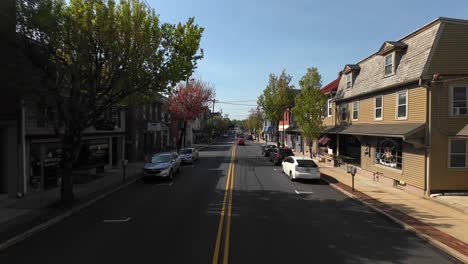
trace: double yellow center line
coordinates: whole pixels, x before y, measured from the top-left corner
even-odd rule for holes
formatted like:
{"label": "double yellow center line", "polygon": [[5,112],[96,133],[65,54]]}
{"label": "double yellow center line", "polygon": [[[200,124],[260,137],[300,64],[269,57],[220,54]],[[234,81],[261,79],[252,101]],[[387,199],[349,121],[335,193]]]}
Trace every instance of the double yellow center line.
{"label": "double yellow center line", "polygon": [[[215,247],[215,251],[213,257],[212,263],[217,264],[219,260],[223,229],[225,223],[224,245],[223,260],[223,264],[228,264],[229,249],[230,229],[231,220],[232,202],[232,197],[234,181],[234,172],[235,162],[236,146],[234,145],[232,149],[231,156],[231,160],[229,165],[227,179],[226,181],[224,198],[220,218],[218,229],[216,242]],[[224,216],[227,215],[227,217]]]}

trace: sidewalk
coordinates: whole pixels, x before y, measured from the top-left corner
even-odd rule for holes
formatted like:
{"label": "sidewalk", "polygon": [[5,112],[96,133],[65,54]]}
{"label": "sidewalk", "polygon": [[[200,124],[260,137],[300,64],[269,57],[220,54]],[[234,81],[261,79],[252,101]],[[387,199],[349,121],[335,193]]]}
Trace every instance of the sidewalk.
{"label": "sidewalk", "polygon": [[[357,173],[355,177],[354,193],[351,188],[352,184],[352,176],[340,168],[332,167],[327,164],[316,162],[319,166],[324,180],[330,183],[331,186],[350,196],[359,200],[409,229],[414,231],[419,236],[427,240],[436,246],[465,262],[468,262],[468,215],[462,211],[450,207],[423,197],[418,197],[393,187],[384,185],[379,182],[375,182]],[[302,156],[299,152],[294,154]]]}
{"label": "sidewalk", "polygon": [[122,168],[112,168],[108,169],[103,173],[96,174],[96,179],[83,184],[74,184],[75,203],[66,208],[61,207],[56,205],[60,198],[60,188],[55,188],[50,190],[37,193],[28,194],[23,199],[7,198],[0,198],[0,244],[14,236],[20,234],[33,227],[68,211],[95,198],[104,193],[109,192],[117,188],[123,184],[131,182],[139,178],[143,162],[138,162],[134,163],[129,163],[126,169],[126,175],[124,183]]}

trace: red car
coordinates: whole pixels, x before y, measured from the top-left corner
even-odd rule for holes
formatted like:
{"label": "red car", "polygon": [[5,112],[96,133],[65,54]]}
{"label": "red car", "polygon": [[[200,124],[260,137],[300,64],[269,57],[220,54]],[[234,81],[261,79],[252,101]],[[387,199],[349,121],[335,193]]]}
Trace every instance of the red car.
{"label": "red car", "polygon": [[238,137],[237,140],[237,145],[245,145],[245,139],[242,137]]}

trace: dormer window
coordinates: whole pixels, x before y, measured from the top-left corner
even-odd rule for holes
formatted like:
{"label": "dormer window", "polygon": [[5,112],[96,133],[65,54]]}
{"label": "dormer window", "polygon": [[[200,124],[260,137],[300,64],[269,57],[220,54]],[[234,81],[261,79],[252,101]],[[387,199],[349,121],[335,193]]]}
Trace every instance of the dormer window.
{"label": "dormer window", "polygon": [[384,70],[385,72],[385,76],[386,76],[390,75],[394,73],[394,54],[396,53],[391,53],[385,56],[385,66]]}
{"label": "dormer window", "polygon": [[352,87],[352,73],[348,73],[346,76],[346,88],[348,88],[348,89]]}
{"label": "dormer window", "polygon": [[351,89],[360,71],[360,66],[358,65],[351,64],[347,64],[344,69],[343,72],[344,75],[345,73],[346,83],[346,89]]}
{"label": "dormer window", "polygon": [[377,53],[379,55],[383,56],[384,58],[384,77],[386,77],[395,74],[396,71],[398,67],[398,64],[405,51],[407,48],[407,44],[402,42],[394,41],[385,41]]}

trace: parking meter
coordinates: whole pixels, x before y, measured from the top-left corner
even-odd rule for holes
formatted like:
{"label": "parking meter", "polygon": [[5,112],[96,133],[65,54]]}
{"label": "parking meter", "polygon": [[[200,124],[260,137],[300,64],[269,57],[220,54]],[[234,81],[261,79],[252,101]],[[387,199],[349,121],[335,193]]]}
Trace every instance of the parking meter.
{"label": "parking meter", "polygon": [[353,166],[351,166],[350,171],[352,178],[352,190],[354,193],[354,178],[357,172],[357,167]]}
{"label": "parking meter", "polygon": [[123,181],[125,181],[126,176],[125,171],[126,173],[126,169],[128,162],[128,160],[124,159],[121,160],[121,164],[123,171]]}

